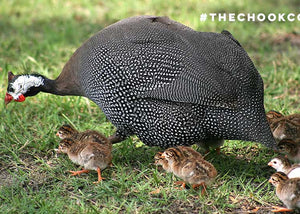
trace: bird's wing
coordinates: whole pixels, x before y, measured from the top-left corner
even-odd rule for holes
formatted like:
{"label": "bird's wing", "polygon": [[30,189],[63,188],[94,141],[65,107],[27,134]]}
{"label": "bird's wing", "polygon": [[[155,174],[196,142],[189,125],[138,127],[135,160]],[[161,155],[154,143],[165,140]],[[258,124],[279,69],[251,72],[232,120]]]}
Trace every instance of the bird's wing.
{"label": "bird's wing", "polygon": [[[229,32],[215,33],[198,32],[166,17],[146,16],[127,18],[108,27],[101,31],[93,37],[85,44],[84,49],[93,49],[90,58],[99,58],[98,54],[101,52],[101,57],[109,59],[108,65],[101,63],[96,63],[92,66],[104,66],[114,67],[118,74],[124,76],[127,80],[116,84],[121,87],[125,84],[130,87],[137,97],[196,104],[218,106],[222,106],[232,108],[236,107],[238,98],[241,97],[248,102],[258,97],[262,98],[263,94],[263,84],[261,78],[248,55],[238,42]],[[95,44],[101,44],[101,51],[95,48]],[[102,72],[104,69],[94,69]],[[81,69],[89,70],[86,67]],[[111,35],[115,36],[111,40]]]}
{"label": "bird's wing", "polygon": [[185,29],[180,25],[172,23],[166,26],[166,20],[157,23],[157,29],[154,33],[150,31],[148,37],[145,38],[142,33],[135,37],[131,37],[129,46],[139,53],[137,61],[142,62],[139,66],[132,79],[139,79],[140,84],[136,91],[141,91],[140,96],[147,98],[171,101],[206,105],[221,106],[232,108],[236,107],[238,97],[242,94],[245,100],[256,97],[258,89],[262,89],[262,80],[247,53],[240,45],[238,41],[228,32],[224,30],[221,34],[211,33],[196,32],[189,29]]}
{"label": "bird's wing", "polygon": [[210,65],[205,62],[201,62],[198,69],[191,69],[184,67],[180,74],[171,82],[166,84],[161,84],[159,76],[156,76],[156,82],[152,83],[151,87],[148,87],[153,89],[145,92],[142,96],[148,98],[178,102],[198,104],[207,105],[220,106],[224,107],[235,108],[238,96],[238,82],[232,77],[226,73],[226,72],[214,65]]}
{"label": "bird's wing", "polygon": [[90,146],[86,146],[85,149],[83,149],[80,153],[81,158],[83,161],[83,163],[86,163],[92,159],[95,155],[92,148]]}

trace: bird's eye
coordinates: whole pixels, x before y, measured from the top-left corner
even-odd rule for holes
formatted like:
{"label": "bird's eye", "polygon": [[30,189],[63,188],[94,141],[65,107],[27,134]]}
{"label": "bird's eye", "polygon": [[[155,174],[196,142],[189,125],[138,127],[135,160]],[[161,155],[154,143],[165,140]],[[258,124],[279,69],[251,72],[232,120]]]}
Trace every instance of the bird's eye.
{"label": "bird's eye", "polygon": [[277,162],[275,161],[272,163],[277,164]]}

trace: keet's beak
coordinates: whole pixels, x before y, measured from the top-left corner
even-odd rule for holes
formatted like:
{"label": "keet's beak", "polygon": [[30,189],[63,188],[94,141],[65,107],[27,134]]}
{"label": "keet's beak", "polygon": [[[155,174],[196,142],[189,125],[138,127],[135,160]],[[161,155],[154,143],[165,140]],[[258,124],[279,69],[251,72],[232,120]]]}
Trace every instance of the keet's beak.
{"label": "keet's beak", "polygon": [[7,104],[11,102],[13,99],[13,98],[10,94],[6,93],[5,98],[5,106],[7,106]]}
{"label": "keet's beak", "polygon": [[59,136],[59,133],[57,131],[56,136]]}
{"label": "keet's beak", "polygon": [[273,165],[271,161],[270,163],[269,161],[268,166],[272,166]]}

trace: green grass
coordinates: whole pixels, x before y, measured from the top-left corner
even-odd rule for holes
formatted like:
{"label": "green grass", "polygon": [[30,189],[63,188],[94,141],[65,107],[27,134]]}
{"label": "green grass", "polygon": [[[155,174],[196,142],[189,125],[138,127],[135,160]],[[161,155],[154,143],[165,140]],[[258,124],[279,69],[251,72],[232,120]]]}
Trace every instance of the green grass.
{"label": "green grass", "polygon": [[[92,184],[97,178],[96,172],[71,178],[67,171],[79,169],[65,155],[58,155],[53,151],[58,145],[59,141],[55,135],[57,128],[68,121],[80,130],[95,129],[109,136],[114,132],[114,128],[97,106],[85,98],[73,97],[60,97],[42,93],[37,96],[28,99],[23,103],[12,102],[6,109],[1,102],[0,145],[0,213],[192,213],[235,213],[246,212],[257,206],[262,206],[261,213],[267,213],[272,205],[282,205],[275,195],[274,188],[266,182],[273,171],[266,164],[275,154],[259,144],[239,141],[226,141],[219,157],[213,151],[205,158],[214,164],[220,174],[208,189],[207,195],[201,196],[200,191],[189,189],[181,191],[175,189],[173,182],[178,179],[153,165],[153,156],[161,148],[144,146],[134,137],[113,146],[113,167],[104,171],[102,175],[108,179],[98,185]],[[50,78],[55,78],[74,51],[87,39],[99,30],[116,21],[129,16],[145,14],[166,15],[197,30],[220,32],[224,29],[229,30],[240,42],[247,51],[264,79],[265,87],[265,104],[266,110],[274,109],[287,114],[299,112],[300,73],[299,58],[299,22],[200,22],[199,15],[203,12],[227,13],[231,12],[256,13],[262,12],[285,13],[296,12],[300,5],[296,0],[284,4],[279,1],[266,2],[258,0],[251,4],[238,0],[222,1],[216,4],[209,0],[190,0],[180,3],[176,1],[138,1],[134,0],[122,1],[80,1],[36,0],[24,1],[10,0],[0,2],[0,97],[4,98],[7,85],[7,73],[10,69],[17,74],[38,72]],[[159,189],[159,193],[155,194],[150,193]]]}

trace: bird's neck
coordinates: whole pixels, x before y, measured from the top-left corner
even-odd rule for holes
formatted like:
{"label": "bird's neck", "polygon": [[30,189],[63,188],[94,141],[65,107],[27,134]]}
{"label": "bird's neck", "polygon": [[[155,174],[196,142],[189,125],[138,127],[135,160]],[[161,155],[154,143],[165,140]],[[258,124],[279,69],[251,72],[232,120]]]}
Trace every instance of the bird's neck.
{"label": "bird's neck", "polygon": [[57,79],[53,80],[43,77],[44,79],[44,83],[40,88],[41,91],[44,92],[62,96],[69,95],[78,96],[82,96],[84,95],[81,91],[79,86],[72,81],[72,79],[62,79],[58,77]]}

